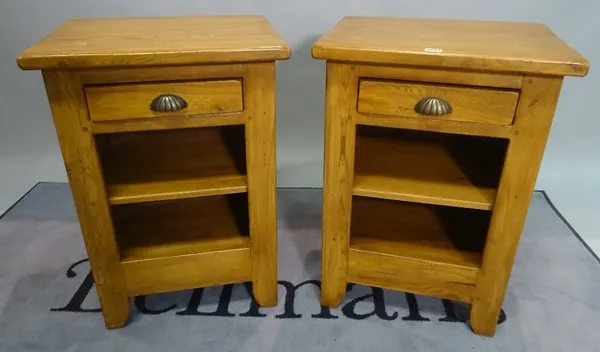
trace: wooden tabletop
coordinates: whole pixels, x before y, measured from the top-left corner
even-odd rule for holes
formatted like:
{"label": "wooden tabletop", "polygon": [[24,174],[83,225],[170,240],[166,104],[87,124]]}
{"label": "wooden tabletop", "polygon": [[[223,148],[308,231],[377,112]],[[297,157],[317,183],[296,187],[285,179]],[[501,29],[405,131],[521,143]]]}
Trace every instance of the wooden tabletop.
{"label": "wooden tabletop", "polygon": [[312,52],[314,58],[341,61],[444,67],[464,69],[580,76],[587,75],[588,63],[581,55],[561,40],[545,25],[532,23],[496,22],[449,20],[362,17],[344,17],[333,29],[314,44]]}
{"label": "wooden tabletop", "polygon": [[17,59],[18,65],[23,69],[78,68],[87,67],[146,66],[257,61],[268,61],[290,58],[290,49],[263,16],[204,16],[200,17],[130,18],[96,19],[76,19],[66,22],[41,41],[25,51]]}

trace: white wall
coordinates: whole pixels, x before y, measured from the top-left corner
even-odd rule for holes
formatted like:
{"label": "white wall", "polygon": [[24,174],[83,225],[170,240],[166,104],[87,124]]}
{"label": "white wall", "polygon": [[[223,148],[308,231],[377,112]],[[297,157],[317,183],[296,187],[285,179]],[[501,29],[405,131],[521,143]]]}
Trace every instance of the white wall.
{"label": "white wall", "polygon": [[[127,1],[123,0],[0,0],[0,213],[3,203],[9,204],[14,196],[40,180],[66,180],[40,73],[36,72],[20,72],[14,60],[21,51],[37,41],[62,22],[74,17],[143,16],[161,16],[207,14],[264,14],[292,48],[292,61],[278,63],[278,122],[278,185],[284,187],[320,187],[322,182],[324,88],[324,63],[310,58],[310,45],[345,15],[368,15],[542,22],[551,27],[557,35],[574,47],[590,61],[591,69],[587,78],[566,78],[537,187],[562,195],[567,202],[576,202],[599,190],[600,162],[596,154],[600,149],[600,118],[595,107],[600,79],[596,66],[600,66],[600,1],[592,0],[487,0],[370,0],[303,0],[299,1],[269,0],[226,0],[212,1],[166,0]],[[570,191],[574,185],[579,187],[579,196]]]}

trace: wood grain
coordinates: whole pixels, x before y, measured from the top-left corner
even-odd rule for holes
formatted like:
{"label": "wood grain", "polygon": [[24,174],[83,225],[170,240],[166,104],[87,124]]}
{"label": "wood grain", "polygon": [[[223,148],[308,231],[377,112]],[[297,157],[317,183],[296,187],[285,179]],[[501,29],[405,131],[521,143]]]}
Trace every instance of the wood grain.
{"label": "wood grain", "polygon": [[398,256],[474,269],[478,269],[481,263],[481,255],[489,221],[489,212],[426,205],[360,197],[354,197],[351,223],[350,248],[366,251]]}
{"label": "wood grain", "polygon": [[112,84],[123,83],[158,82],[199,80],[232,79],[241,78],[243,74],[242,69],[242,64],[235,63],[233,64],[199,65],[183,66],[169,66],[157,68],[153,67],[102,68],[94,68],[77,70],[84,85]]}
{"label": "wood grain", "polygon": [[375,252],[364,251],[351,248],[349,254],[348,269],[348,281],[365,285],[449,299],[456,301],[471,302],[475,289],[474,284],[478,269],[450,265],[417,259],[412,256],[402,256],[382,254]]}
{"label": "wood grain", "polygon": [[183,200],[113,206],[113,217],[122,261],[131,261],[187,255],[196,253],[215,252],[243,248],[249,248],[247,195],[239,194],[228,196],[217,196]]}
{"label": "wood grain", "polygon": [[107,198],[104,188],[104,183],[96,150],[95,142],[90,130],[85,99],[81,83],[74,72],[59,70],[43,71],[44,80],[53,117],[73,196],[86,248],[91,265],[95,283],[107,328],[116,328],[124,326],[128,322],[130,307],[123,271],[120,264],[118,248],[116,242]]}
{"label": "wood grain", "polygon": [[245,192],[247,188],[245,158],[245,142],[243,125],[229,127],[213,127],[165,131],[127,133],[112,135],[102,135],[97,137],[101,155],[101,159],[106,181],[109,200],[111,204],[122,204],[165,200]]}
{"label": "wood grain", "polygon": [[164,181],[152,181],[141,183],[119,183],[108,186],[109,199],[110,203],[114,205],[180,199],[239,193],[244,193],[247,189],[247,181],[245,175],[226,176],[200,177],[190,179],[175,179]]}
{"label": "wood grain", "polygon": [[124,261],[123,266],[129,295],[133,296],[189,289],[249,281],[251,277],[251,254],[249,248],[200,253],[178,256],[155,258],[156,259]]}
{"label": "wood grain", "polygon": [[422,68],[411,66],[392,66],[363,64],[358,67],[359,77],[365,78],[393,79],[397,80],[421,82],[434,83],[443,83],[461,85],[487,87],[493,87],[513,89],[520,89],[523,82],[523,74],[476,72],[463,71],[456,69]]}
{"label": "wood grain", "polygon": [[363,196],[396,200],[487,210],[491,210],[494,204],[499,176],[486,172],[479,172],[487,156],[463,163],[455,159],[448,147],[435,140],[387,137],[383,136],[357,135],[353,194]]}
{"label": "wood grain", "polygon": [[268,307],[277,305],[277,250],[276,179],[276,139],[275,110],[275,64],[272,62],[244,64],[244,104],[246,108],[246,148],[248,175],[248,190],[252,260],[252,272],[253,294],[259,305]]}
{"label": "wood grain", "polygon": [[426,131],[467,135],[476,136],[482,136],[504,138],[510,138],[514,132],[511,126],[501,126],[454,121],[450,123],[442,119],[415,118],[411,117],[378,115],[361,113],[356,113],[356,123],[362,125],[385,127],[400,129]]}
{"label": "wood grain", "polygon": [[[236,112],[243,110],[241,81],[237,80],[200,81],[165,83],[127,84],[92,86],[87,86],[85,89],[90,117],[93,121],[103,121],[172,116],[188,116],[219,113]],[[150,109],[150,105],[155,98],[163,94],[174,94],[184,99],[188,105],[185,109],[173,112],[155,112]]]}
{"label": "wood grain", "polygon": [[290,58],[290,49],[263,16],[195,16],[190,17],[135,18],[87,19],[76,19],[66,22],[41,41],[28,49],[18,57],[17,62],[22,69],[78,68],[101,67],[188,65],[207,63],[224,63],[258,61],[269,61]]}
{"label": "wood grain", "polygon": [[[512,123],[519,95],[516,91],[499,90],[431,84],[419,84],[397,81],[378,81],[364,79],[360,81],[358,111],[366,113],[423,118],[428,119],[441,119],[447,121],[458,121],[499,125],[511,125]],[[452,107],[452,113],[440,116],[430,116],[421,114],[415,111],[415,105],[422,99],[429,97],[438,97],[448,102]]]}
{"label": "wood grain", "polygon": [[411,19],[376,17],[344,17],[334,28],[315,43],[312,50],[313,57],[319,59],[400,65],[430,66],[440,68],[455,68],[467,71],[519,72],[552,75],[586,76],[589,64],[582,56],[557,37],[549,28],[541,24],[528,23],[426,19]]}
{"label": "wood grain", "polygon": [[508,149],[489,232],[485,247],[482,265],[477,281],[477,288],[470,314],[470,323],[474,332],[481,335],[491,336],[494,334],[520,238],[551,124],[563,79],[559,77],[530,76],[525,78],[524,85],[515,119],[515,128],[517,132],[512,139]]}
{"label": "wood grain", "polygon": [[352,191],[354,166],[355,120],[358,78],[355,66],[346,64],[327,62],[326,91],[325,134],[325,153],[324,176],[322,240],[322,271],[321,304],[330,307],[337,307],[345,295],[347,282],[350,227],[350,218],[352,203]]}

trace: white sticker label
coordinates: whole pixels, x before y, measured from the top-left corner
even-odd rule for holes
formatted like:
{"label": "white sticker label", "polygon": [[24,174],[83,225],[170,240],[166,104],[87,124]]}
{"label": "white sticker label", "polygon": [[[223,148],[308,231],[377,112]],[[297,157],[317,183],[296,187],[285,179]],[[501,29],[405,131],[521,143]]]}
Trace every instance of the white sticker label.
{"label": "white sticker label", "polygon": [[441,53],[443,50],[439,48],[425,48],[424,51],[426,52]]}

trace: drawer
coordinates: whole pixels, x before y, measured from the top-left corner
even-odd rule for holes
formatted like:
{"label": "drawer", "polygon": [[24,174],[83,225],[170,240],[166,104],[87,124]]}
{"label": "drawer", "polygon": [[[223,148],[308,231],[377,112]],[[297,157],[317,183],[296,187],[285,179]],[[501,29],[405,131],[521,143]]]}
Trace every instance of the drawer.
{"label": "drawer", "polygon": [[[423,118],[437,118],[452,121],[457,121],[499,125],[511,125],[513,120],[519,96],[519,91],[503,89],[493,89],[422,83],[362,79],[360,82],[358,100],[358,111],[364,113]],[[434,105],[450,107],[449,112],[441,115],[436,115],[444,112],[434,109],[429,109]],[[432,98],[430,103],[426,102],[426,98]],[[420,110],[416,107],[422,101]]]}
{"label": "drawer", "polygon": [[242,92],[242,85],[241,80],[216,80],[214,81],[200,81],[153,83],[98,85],[86,86],[85,90],[90,118],[94,121],[103,121],[175,116],[185,116],[243,111]]}

